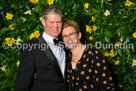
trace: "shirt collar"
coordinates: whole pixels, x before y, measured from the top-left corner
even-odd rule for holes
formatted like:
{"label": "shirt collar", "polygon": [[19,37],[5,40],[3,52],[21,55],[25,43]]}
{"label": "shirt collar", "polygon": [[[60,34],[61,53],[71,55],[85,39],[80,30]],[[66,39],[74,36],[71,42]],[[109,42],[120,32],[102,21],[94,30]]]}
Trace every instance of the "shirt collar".
{"label": "shirt collar", "polygon": [[[53,40],[54,38],[46,33],[44,32],[43,31],[43,35],[42,35],[45,41],[49,42],[50,43],[54,43]],[[56,37],[56,39],[57,39],[57,38]]]}

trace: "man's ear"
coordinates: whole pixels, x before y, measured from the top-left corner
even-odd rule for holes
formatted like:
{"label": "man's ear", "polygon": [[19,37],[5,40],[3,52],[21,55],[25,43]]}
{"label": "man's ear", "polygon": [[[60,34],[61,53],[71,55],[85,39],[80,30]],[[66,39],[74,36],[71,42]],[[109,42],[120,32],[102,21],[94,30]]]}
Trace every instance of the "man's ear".
{"label": "man's ear", "polygon": [[44,27],[45,27],[45,19],[42,19],[41,22]]}

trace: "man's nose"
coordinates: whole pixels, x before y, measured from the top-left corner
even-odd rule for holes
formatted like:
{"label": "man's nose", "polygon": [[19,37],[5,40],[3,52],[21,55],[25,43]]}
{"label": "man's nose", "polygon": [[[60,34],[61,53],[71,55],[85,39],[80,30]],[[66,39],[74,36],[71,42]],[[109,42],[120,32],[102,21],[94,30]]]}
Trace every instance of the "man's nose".
{"label": "man's nose", "polygon": [[54,23],[54,27],[58,27],[58,24],[56,23]]}

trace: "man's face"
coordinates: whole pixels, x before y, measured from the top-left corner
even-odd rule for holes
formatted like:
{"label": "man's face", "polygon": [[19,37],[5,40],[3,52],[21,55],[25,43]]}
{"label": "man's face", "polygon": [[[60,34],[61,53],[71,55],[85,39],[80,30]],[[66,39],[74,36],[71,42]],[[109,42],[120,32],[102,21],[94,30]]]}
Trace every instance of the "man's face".
{"label": "man's face", "polygon": [[46,20],[44,19],[43,18],[42,23],[45,29],[45,32],[49,35],[55,38],[57,38],[61,31],[62,27],[62,20],[60,15],[58,14],[54,14],[50,13],[47,15],[47,19]]}

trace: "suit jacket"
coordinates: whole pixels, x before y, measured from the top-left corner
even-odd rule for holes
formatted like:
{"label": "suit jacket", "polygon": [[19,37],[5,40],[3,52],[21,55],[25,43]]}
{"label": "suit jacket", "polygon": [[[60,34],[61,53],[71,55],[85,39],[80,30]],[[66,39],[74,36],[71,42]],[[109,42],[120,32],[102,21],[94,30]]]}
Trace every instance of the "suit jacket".
{"label": "suit jacket", "polygon": [[[26,45],[30,46],[26,49],[22,49],[21,52],[20,59],[20,63],[17,74],[15,87],[15,91],[65,91],[65,81],[63,77],[59,67],[57,61],[55,57],[48,46],[47,45],[46,41],[44,40],[42,36],[40,36],[40,37],[31,43]],[[36,78],[34,78],[34,74],[37,73]],[[45,48],[46,47],[48,48]]]}

